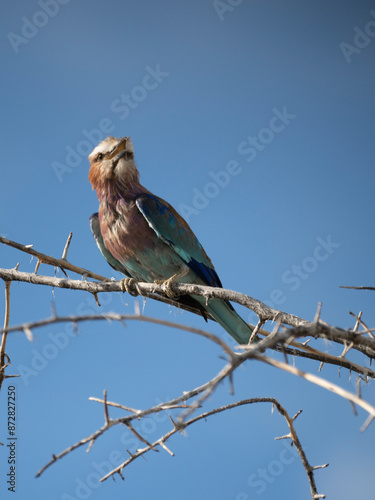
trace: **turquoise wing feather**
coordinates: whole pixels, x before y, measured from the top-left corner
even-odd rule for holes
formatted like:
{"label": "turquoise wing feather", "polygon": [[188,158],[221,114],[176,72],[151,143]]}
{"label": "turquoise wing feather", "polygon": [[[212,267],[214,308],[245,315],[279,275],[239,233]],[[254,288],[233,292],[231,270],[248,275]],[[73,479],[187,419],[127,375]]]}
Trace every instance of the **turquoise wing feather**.
{"label": "turquoise wing feather", "polygon": [[[186,222],[167,202],[151,194],[142,194],[136,198],[136,204],[150,226],[154,230],[158,237],[173,249],[197,276],[208,286],[222,287],[220,280],[209,258],[195,235]],[[204,297],[193,295],[194,299],[225,329],[238,342],[242,344],[248,343],[252,330],[249,326],[237,313],[229,302],[219,299],[211,299],[207,302]]]}
{"label": "turquoise wing feather", "polygon": [[155,231],[159,238],[172,248],[179,256],[196,274],[204,283],[210,286],[222,286],[219,278],[210,260],[196,236],[186,222],[175,210],[172,206],[162,199],[150,194],[142,194],[136,198],[136,204],[151,228]]}

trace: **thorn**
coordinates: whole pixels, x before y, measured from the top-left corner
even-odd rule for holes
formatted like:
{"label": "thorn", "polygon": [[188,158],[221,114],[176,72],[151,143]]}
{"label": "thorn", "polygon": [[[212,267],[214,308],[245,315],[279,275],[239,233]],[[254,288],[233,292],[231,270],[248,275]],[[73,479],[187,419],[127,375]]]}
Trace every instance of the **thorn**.
{"label": "thorn", "polygon": [[360,311],[356,319],[356,323],[354,328],[353,331],[353,332],[357,333],[358,331],[359,326],[361,321],[362,313],[362,311]]}
{"label": "thorn", "polygon": [[[361,318],[362,314],[362,310],[357,317],[354,313],[353,314],[350,310],[349,313],[350,314],[355,317],[360,324],[363,328],[363,331],[359,332],[355,331],[356,334],[357,332],[359,336],[360,335],[364,333],[366,333],[373,339],[375,338],[371,331],[367,326],[362,320]],[[353,332],[355,330],[354,328]]]}
{"label": "thorn", "polygon": [[302,409],[300,410],[299,410],[292,418],[293,423],[302,412],[303,411]]}
{"label": "thorn", "polygon": [[234,395],[234,388],[233,377],[233,373],[230,373],[228,378],[229,378],[230,389],[229,390],[230,395]]}
{"label": "thorn", "polygon": [[360,399],[361,397],[361,379],[359,376],[356,383],[357,393],[357,395]]}
{"label": "thorn", "polygon": [[175,430],[179,430],[178,426],[177,425],[173,419],[171,415],[168,415],[169,418],[172,423]]}
{"label": "thorn", "polygon": [[159,450],[152,444],[140,435],[134,428],[130,422],[131,421],[127,422],[124,422],[125,424],[129,429],[140,441],[144,443],[151,449],[156,452],[159,452]]}
{"label": "thorn", "polygon": [[37,274],[39,267],[42,262],[41,263],[40,259],[38,259],[34,272],[34,274]]}
{"label": "thorn", "polygon": [[256,326],[255,327],[250,337],[248,344],[251,344],[253,341],[257,336],[257,334],[264,324],[264,320],[262,319],[258,316],[259,319]]}
{"label": "thorn", "polygon": [[275,437],[275,440],[289,439],[293,438],[292,437],[290,433],[289,434],[279,437]]}
{"label": "thorn", "polygon": [[23,329],[27,339],[31,342],[35,341],[34,340],[34,337],[32,332],[29,327],[24,327],[24,329]]}
{"label": "thorn", "polygon": [[52,318],[55,319],[57,318],[56,305],[54,301],[51,301],[51,308]]}
{"label": "thorn", "polygon": [[72,232],[70,232],[65,245],[61,259],[64,260],[68,259],[67,258],[67,255],[70,244],[72,237]]}
{"label": "thorn", "polygon": [[322,302],[319,302],[318,305],[314,320],[315,323],[318,323],[320,319],[321,310],[322,306]]}
{"label": "thorn", "polygon": [[66,278],[70,278],[69,277],[67,273],[64,268],[60,266],[59,269],[61,269],[61,270],[66,277]]}
{"label": "thorn", "polygon": [[91,441],[90,439],[89,445],[86,451],[86,453],[89,453],[95,441],[93,438]]}
{"label": "thorn", "polygon": [[[325,464],[311,467],[311,469],[312,471],[328,467],[330,465],[327,463]],[[324,496],[323,498],[325,498]]]}
{"label": "thorn", "polygon": [[168,416],[172,423],[175,430],[180,432],[183,436],[184,435],[183,432],[185,425],[182,423],[176,424],[172,417],[169,414]]}
{"label": "thorn", "polygon": [[319,370],[319,373],[322,369],[324,365],[324,362],[321,362],[319,368],[318,372]]}
{"label": "thorn", "polygon": [[357,410],[355,405],[351,400],[350,403],[351,405],[355,416],[357,416]]}
{"label": "thorn", "polygon": [[344,349],[341,355],[339,356],[344,358],[351,348],[353,347],[354,343],[352,342],[348,344],[347,345],[345,341],[344,342]]}
{"label": "thorn", "polygon": [[174,453],[165,445],[164,441],[160,441],[160,446],[164,449],[172,456],[174,456]]}
{"label": "thorn", "polygon": [[359,431],[364,432],[374,419],[374,417],[373,415],[369,415],[366,420]]}
{"label": "thorn", "polygon": [[101,307],[101,305],[98,298],[97,292],[92,292],[93,295],[95,299],[96,303],[98,307]]}
{"label": "thorn", "polygon": [[103,398],[104,406],[105,422],[107,426],[109,423],[109,416],[108,412],[107,397],[107,391],[105,390],[103,390]]}
{"label": "thorn", "polygon": [[140,316],[141,314],[140,309],[140,305],[138,300],[135,300],[134,303],[134,309],[135,315]]}

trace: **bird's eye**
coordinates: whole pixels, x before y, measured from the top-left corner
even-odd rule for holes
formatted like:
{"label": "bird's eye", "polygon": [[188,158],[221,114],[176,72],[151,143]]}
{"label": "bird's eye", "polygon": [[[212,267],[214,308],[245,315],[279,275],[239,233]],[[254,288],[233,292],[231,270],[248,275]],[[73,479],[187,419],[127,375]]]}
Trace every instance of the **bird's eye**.
{"label": "bird's eye", "polygon": [[96,158],[97,162],[98,161],[103,159],[103,154],[101,153],[99,153]]}

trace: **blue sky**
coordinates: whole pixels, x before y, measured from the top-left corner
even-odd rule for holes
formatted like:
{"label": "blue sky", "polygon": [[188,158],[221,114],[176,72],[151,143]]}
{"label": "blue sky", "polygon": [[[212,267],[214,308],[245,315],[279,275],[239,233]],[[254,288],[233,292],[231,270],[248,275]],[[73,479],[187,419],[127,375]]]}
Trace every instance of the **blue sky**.
{"label": "blue sky", "polygon": [[[322,319],[342,327],[354,326],[348,311],[363,311],[365,323],[374,326],[373,294],[340,289],[340,285],[374,285],[373,219],[374,167],[375,3],[371,2],[223,1],[70,1],[22,1],[3,4],[0,19],[2,142],[0,196],[1,234],[59,258],[70,230],[74,233],[68,260],[108,277],[115,275],[96,249],[87,220],[99,205],[88,181],[88,153],[104,135],[131,136],[143,185],[183,212],[211,258],[225,287],[246,293],[305,319],[313,319],[319,301],[323,302]],[[14,373],[25,374],[15,382],[18,398],[17,498],[85,499],[208,498],[239,500],[270,499],[280,495],[292,499],[310,498],[308,483],[300,462],[273,437],[287,433],[284,421],[266,405],[239,408],[188,428],[187,438],[176,436],[168,443],[176,457],[156,452],[125,470],[126,482],[109,481],[98,487],[89,481],[117,453],[138,447],[124,428],[115,429],[97,442],[89,454],[79,449],[35,480],[35,473],[50,457],[103,425],[102,406],[87,399],[108,390],[108,399],[142,409],[204,383],[223,367],[218,348],[190,334],[145,324],[111,325],[92,323],[80,326],[78,335],[62,325],[37,331],[32,344],[21,334],[10,337],[7,347]],[[293,377],[255,362],[236,372],[234,397],[225,383],[206,404],[207,409],[244,398],[260,396],[276,396],[291,414],[303,408],[296,427],[311,464],[331,463],[328,469],[316,472],[317,488],[329,498],[373,498],[374,425],[361,435],[364,412],[355,417],[348,402]],[[60,315],[102,311],[133,313],[135,298],[114,294],[101,297],[101,310],[87,294],[14,283],[11,288],[11,325],[47,317],[53,300]],[[147,300],[145,314],[208,329],[230,342],[227,334],[214,324],[205,325],[202,319]],[[36,263],[14,249],[0,247],[0,267],[32,271]],[[326,366],[321,375],[354,392],[356,378]],[[150,419],[139,428],[151,440],[169,429],[168,422]],[[0,487],[2,498],[8,495],[4,478],[7,471],[6,452],[0,448]],[[4,389],[0,397],[2,432],[4,436],[6,402]],[[316,373],[317,365],[298,359],[297,366]],[[374,402],[373,382],[363,389],[363,396]],[[321,347],[338,354],[334,345],[322,342]],[[240,310],[247,321],[255,321],[250,311]],[[39,272],[52,275],[52,269],[42,264]]]}

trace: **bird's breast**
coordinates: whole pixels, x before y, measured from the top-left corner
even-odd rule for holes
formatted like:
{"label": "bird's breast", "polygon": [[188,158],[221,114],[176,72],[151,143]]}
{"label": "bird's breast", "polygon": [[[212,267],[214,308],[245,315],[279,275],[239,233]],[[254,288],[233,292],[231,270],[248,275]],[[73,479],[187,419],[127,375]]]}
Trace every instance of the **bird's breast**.
{"label": "bird's breast", "polygon": [[137,207],[133,200],[129,203],[118,203],[114,206],[100,205],[99,217],[102,236],[106,247],[117,260],[124,263],[147,252],[155,251],[165,244],[159,240],[155,232],[149,226],[147,222]]}

